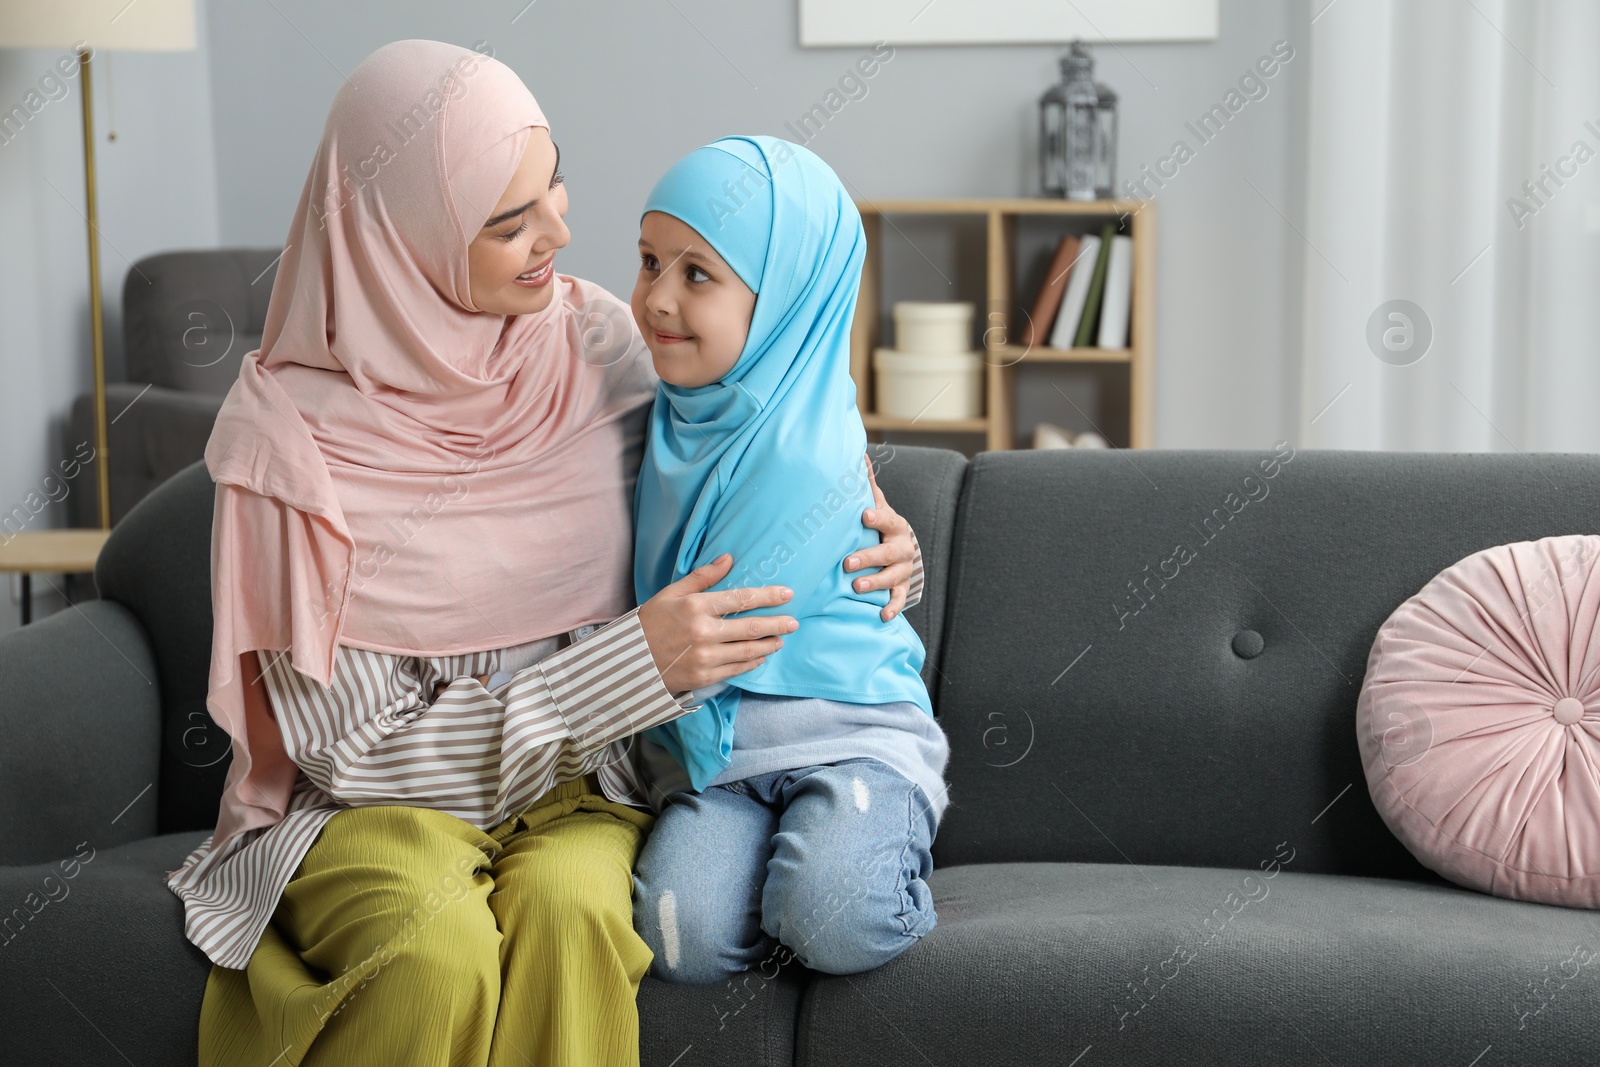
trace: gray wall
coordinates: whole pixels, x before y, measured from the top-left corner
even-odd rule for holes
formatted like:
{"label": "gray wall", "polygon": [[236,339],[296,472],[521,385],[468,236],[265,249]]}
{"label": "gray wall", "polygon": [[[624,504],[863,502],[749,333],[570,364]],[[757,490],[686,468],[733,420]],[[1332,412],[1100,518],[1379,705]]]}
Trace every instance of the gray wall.
{"label": "gray wall", "polygon": [[[222,240],[231,244],[281,245],[339,78],[370,51],[393,38],[434,37],[468,46],[481,39],[525,79],[550,118],[568,182],[572,241],[557,269],[593,279],[625,297],[633,283],[638,210],[655,178],[682,153],[721,135],[751,131],[795,138],[787,128],[828,92],[864,49],[800,49],[795,0],[632,0],[627,3],[538,0],[513,22],[526,0],[454,10],[412,0],[381,5],[254,0],[213,4],[211,39]],[[1287,0],[1222,0],[1217,43],[1098,46],[1097,74],[1122,97],[1120,171],[1127,175],[1167,154],[1178,137],[1199,146],[1184,126],[1221,100],[1243,72],[1278,39],[1292,42],[1297,57],[1160,191],[1156,442],[1163,447],[1259,447],[1287,433],[1297,391],[1291,341],[1297,334],[1300,239],[1276,212],[1297,220],[1303,183],[1303,118],[1309,53],[1305,5]],[[1056,46],[903,47],[808,145],[832,165],[858,197],[1035,196],[1036,97],[1056,78]]]}
{"label": "gray wall", "polygon": [[[92,468],[69,483],[43,482],[74,449],[63,431],[74,395],[92,389],[80,86],[76,76],[64,80],[67,95],[46,102],[7,143],[0,143],[0,514],[26,502],[29,494],[96,493]],[[220,243],[205,4],[200,4],[198,52],[99,54],[91,66],[95,116],[102,286],[108,367],[113,378],[121,372],[121,291],[130,263],[155,252],[187,247],[214,247]],[[0,112],[22,103],[67,50],[0,50]],[[16,625],[15,579],[0,586],[0,632]],[[62,525],[66,509],[58,501],[33,518],[30,529]],[[61,605],[45,580],[35,586],[40,613]],[[107,140],[114,114],[117,141]]]}
{"label": "gray wall", "polygon": [[[309,0],[221,0],[200,5],[200,51],[186,54],[119,54],[95,71],[107,326],[112,375],[120,369],[120,290],[130,262],[162,249],[224,245],[281,246],[340,74],[387,40],[424,36],[470,45],[481,39],[523,76],[551,118],[570,192],[573,239],[559,266],[627,295],[634,273],[637,211],[654,179],[679,155],[722,134],[745,131],[796,137],[786,126],[821,100],[865,48],[801,50],[794,0],[697,0],[602,2],[502,0],[459,7],[409,0],[330,4]],[[1284,219],[1300,219],[1309,15],[1293,0],[1221,0],[1221,35],[1216,43],[1097,46],[1098,72],[1122,97],[1121,175],[1157,162],[1178,138],[1199,145],[1184,125],[1210,109],[1278,39],[1293,43],[1296,59],[1160,192],[1156,432],[1161,447],[1260,447],[1287,435],[1296,405],[1300,239]],[[0,509],[21,500],[69,449],[60,430],[73,397],[90,383],[77,87],[46,106],[0,158]],[[808,145],[830,162],[859,197],[1035,196],[1035,100],[1056,77],[1056,46],[904,47]],[[57,56],[50,51],[0,51],[0,107],[17,103]],[[0,630],[12,625],[15,611],[0,596]],[[118,142],[103,140],[113,98]],[[62,508],[52,507],[35,524],[60,525]]]}

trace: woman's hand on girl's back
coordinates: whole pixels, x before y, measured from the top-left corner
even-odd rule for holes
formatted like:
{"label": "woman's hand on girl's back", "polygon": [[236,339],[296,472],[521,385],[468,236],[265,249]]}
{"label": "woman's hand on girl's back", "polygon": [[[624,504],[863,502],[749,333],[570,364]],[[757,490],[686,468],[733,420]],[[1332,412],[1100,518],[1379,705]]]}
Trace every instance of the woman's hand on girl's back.
{"label": "woman's hand on girl's back", "polygon": [[880,618],[887,623],[903,610],[909,594],[916,552],[916,543],[909,523],[890,506],[876,482],[872,461],[868,455],[867,468],[876,506],[863,512],[863,525],[879,532],[882,542],[875,547],[851,553],[843,562],[844,569],[848,572],[874,567],[883,568],[873,574],[854,579],[851,586],[859,592],[887,589],[891,592],[890,602],[880,611]]}
{"label": "woman's hand on girl's back", "polygon": [[782,647],[782,636],[799,627],[794,617],[782,615],[758,615],[729,620],[725,616],[757,608],[779,606],[792,599],[793,591],[781,585],[705,592],[730,572],[734,561],[726,553],[661,590],[638,609],[638,617],[658,669],[669,692],[677,693],[704,687],[758,667],[768,655]]}

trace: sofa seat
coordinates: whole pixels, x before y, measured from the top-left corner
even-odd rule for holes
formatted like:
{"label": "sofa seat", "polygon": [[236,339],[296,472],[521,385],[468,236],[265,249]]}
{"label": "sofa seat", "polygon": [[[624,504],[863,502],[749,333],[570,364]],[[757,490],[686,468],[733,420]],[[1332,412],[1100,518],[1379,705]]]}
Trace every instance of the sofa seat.
{"label": "sofa seat", "polygon": [[0,897],[9,919],[0,948],[0,1004],[9,1021],[7,1042],[14,1051],[20,1038],[27,1057],[1,1061],[33,1065],[148,1064],[192,1064],[196,1061],[199,1009],[210,965],[202,953],[182,937],[182,902],[165,886],[164,872],[177,868],[207,834],[181,831],[90,852],[94,840],[78,853],[88,858],[65,879],[59,862],[0,868]]}
{"label": "sofa seat", "polygon": [[781,969],[768,967],[746,972],[724,982],[707,985],[673,985],[646,976],[638,994],[642,1067],[707,1067],[724,1064],[745,1067],[785,1067],[795,1062],[795,1026],[803,989],[810,973],[792,962]]}
{"label": "sofa seat", "polygon": [[[195,1064],[200,1008],[211,964],[182,935],[182,907],[163,880],[207,836],[203,831],[162,835],[96,851],[66,879],[58,862],[0,868],[0,899],[21,913],[0,915],[0,974],[0,1018],[9,1018],[10,1042],[32,1032],[39,1039],[27,1043],[30,1067],[126,1063]],[[674,986],[646,978],[640,992],[642,1062],[647,1066],[707,1064],[787,1065],[793,1062],[795,1021],[805,971],[792,964],[778,973],[751,973],[714,986]],[[10,1018],[24,1004],[27,1012]]]}
{"label": "sofa seat", "polygon": [[1094,1066],[1180,1063],[1246,1065],[1472,1064],[1487,1046],[1494,1050],[1480,1063],[1593,1063],[1600,1038],[1600,928],[1592,912],[1510,902],[1441,883],[1294,872],[1292,860],[1269,880],[1245,870],[1088,863],[1002,863],[959,866],[937,871],[932,882],[940,923],[924,941],[879,971],[852,977],[819,977],[807,991],[798,1028],[799,1062],[810,1067],[995,1063]]}

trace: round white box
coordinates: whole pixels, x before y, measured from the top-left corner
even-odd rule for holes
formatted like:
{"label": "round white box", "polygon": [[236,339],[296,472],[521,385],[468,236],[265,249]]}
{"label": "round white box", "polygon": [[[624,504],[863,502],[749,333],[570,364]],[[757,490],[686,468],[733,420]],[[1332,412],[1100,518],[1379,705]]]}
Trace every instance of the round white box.
{"label": "round white box", "polygon": [[969,352],[972,347],[972,323],[975,306],[969,302],[943,302],[901,301],[894,304],[893,313],[895,324],[895,350],[906,353],[919,352],[947,354]]}
{"label": "round white box", "polygon": [[875,349],[873,364],[876,375],[876,407],[879,414],[892,417],[930,421],[979,418],[982,414],[983,359],[976,352],[905,352],[893,349]]}

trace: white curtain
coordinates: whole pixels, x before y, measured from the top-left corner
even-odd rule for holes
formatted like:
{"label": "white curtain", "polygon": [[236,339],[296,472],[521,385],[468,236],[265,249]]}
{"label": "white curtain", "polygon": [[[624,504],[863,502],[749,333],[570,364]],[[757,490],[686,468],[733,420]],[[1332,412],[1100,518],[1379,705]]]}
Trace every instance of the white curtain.
{"label": "white curtain", "polygon": [[[1300,434],[1309,447],[1460,451],[1600,451],[1600,3],[1586,0],[1312,0]],[[1369,342],[1369,320],[1389,301],[1416,304],[1427,322],[1403,308],[1383,308],[1377,353]],[[1432,347],[1416,359],[1428,322]]]}

